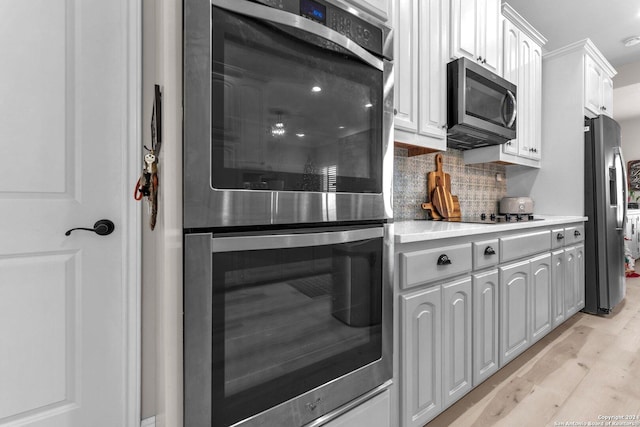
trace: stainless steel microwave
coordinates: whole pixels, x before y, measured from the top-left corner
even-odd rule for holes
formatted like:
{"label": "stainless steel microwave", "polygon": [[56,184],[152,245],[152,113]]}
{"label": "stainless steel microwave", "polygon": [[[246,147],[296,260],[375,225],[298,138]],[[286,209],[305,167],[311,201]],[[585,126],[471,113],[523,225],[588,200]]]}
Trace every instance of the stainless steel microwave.
{"label": "stainless steel microwave", "polygon": [[478,148],[492,145],[501,144],[516,138],[517,92],[516,85],[506,80],[478,64],[466,58],[461,58],[447,64],[447,91],[448,95],[447,122],[447,145],[452,148],[463,150]]}

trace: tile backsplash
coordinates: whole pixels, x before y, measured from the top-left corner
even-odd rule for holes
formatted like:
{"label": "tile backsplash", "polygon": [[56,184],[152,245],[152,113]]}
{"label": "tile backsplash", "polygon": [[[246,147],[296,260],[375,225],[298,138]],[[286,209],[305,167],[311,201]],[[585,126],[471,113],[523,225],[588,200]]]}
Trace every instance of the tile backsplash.
{"label": "tile backsplash", "polygon": [[[475,216],[481,213],[497,213],[500,199],[505,196],[507,187],[505,166],[491,163],[464,165],[463,152],[458,150],[449,149],[443,153],[443,171],[451,176],[451,193],[458,196],[463,216]],[[408,149],[396,147],[394,153],[394,217],[396,221],[427,218],[427,212],[422,210],[421,205],[427,198],[427,173],[435,170],[435,153],[408,157]],[[502,181],[495,180],[497,173],[502,175]]]}

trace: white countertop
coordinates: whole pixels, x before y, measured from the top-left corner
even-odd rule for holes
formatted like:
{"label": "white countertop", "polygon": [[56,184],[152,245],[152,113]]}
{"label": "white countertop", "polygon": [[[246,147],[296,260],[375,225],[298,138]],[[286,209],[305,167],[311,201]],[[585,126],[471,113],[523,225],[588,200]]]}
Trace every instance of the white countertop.
{"label": "white countertop", "polygon": [[483,234],[488,233],[559,225],[587,221],[589,218],[582,216],[552,216],[536,215],[537,218],[543,218],[539,221],[523,222],[492,224],[461,223],[424,220],[417,220],[399,221],[394,223],[395,243],[407,243],[456,237]]}

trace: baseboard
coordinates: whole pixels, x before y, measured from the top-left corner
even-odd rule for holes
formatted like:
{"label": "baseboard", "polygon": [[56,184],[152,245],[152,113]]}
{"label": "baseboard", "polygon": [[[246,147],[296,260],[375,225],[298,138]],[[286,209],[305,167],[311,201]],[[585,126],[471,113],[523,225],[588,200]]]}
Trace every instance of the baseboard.
{"label": "baseboard", "polygon": [[156,423],[155,422],[155,416],[144,419],[144,420],[141,421],[140,427],[155,427]]}

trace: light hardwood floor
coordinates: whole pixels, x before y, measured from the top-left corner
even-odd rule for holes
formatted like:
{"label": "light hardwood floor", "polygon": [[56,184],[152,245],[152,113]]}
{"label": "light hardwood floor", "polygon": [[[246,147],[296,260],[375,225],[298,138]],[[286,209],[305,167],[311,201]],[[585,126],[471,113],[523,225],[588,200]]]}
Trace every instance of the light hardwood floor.
{"label": "light hardwood floor", "polygon": [[[579,313],[557,328],[428,424],[428,427],[445,426],[493,426],[508,427],[578,425],[614,425],[640,426],[640,278],[627,279],[626,298],[612,315],[605,317]],[[628,417],[607,424],[606,416]]]}

